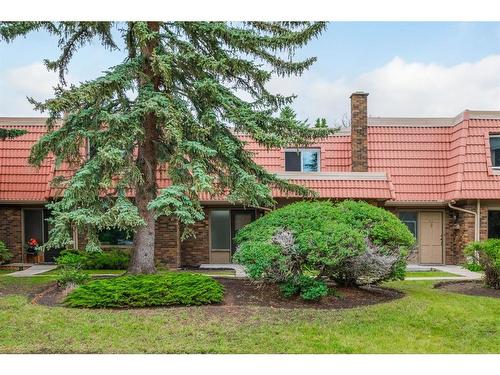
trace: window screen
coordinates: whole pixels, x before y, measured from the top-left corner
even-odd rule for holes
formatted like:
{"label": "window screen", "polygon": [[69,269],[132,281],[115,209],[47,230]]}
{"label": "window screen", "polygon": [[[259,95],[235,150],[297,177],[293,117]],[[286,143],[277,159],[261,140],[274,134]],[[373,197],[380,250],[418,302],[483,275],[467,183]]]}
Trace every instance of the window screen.
{"label": "window screen", "polygon": [[211,248],[217,250],[229,250],[231,247],[231,231],[230,210],[214,210],[210,212],[210,220],[211,242]]}
{"label": "window screen", "polygon": [[500,211],[489,211],[488,214],[488,237],[491,238],[500,238]]}
{"label": "window screen", "polygon": [[417,238],[418,228],[418,215],[416,211],[403,211],[399,212],[399,217],[402,222],[406,225],[415,238]]}
{"label": "window screen", "polygon": [[286,151],[285,154],[285,171],[301,171],[301,152],[299,151]]}
{"label": "window screen", "polygon": [[303,150],[302,153],[302,171],[305,172],[318,172],[319,168],[319,163],[318,159],[319,153],[317,150]]}
{"label": "window screen", "polygon": [[490,144],[491,154],[492,166],[495,167],[500,167],[500,136],[490,137]]}

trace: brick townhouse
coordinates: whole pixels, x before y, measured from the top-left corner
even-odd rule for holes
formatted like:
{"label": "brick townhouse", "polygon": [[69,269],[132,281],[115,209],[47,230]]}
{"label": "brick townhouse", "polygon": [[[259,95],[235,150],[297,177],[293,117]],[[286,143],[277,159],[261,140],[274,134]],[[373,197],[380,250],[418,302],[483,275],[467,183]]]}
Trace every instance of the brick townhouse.
{"label": "brick townhouse", "polygon": [[[463,260],[462,251],[465,244],[471,241],[500,236],[500,111],[465,111],[454,117],[438,118],[396,118],[368,116],[368,93],[357,92],[351,95],[351,127],[319,141],[307,148],[266,150],[242,134],[247,148],[253,152],[255,161],[281,177],[315,190],[322,199],[361,199],[394,212],[406,224],[417,239],[418,249],[410,262],[421,264],[458,264]],[[51,178],[59,172],[51,159],[46,160],[39,170],[28,166],[27,159],[32,146],[46,130],[44,118],[0,118],[0,128],[25,128],[29,133],[18,138],[0,141],[0,238],[15,255],[13,261],[32,261],[26,254],[25,245],[31,237],[43,243],[48,237],[49,233],[45,219],[49,213],[43,206],[52,199],[57,199],[57,195],[50,186]],[[205,263],[229,263],[235,248],[232,239],[240,228],[264,213],[261,209],[231,205],[223,199],[206,196],[203,200],[206,217],[194,226],[196,237],[181,241],[179,224],[173,218],[161,217],[157,222],[156,256],[158,261],[171,267],[196,266]],[[118,231],[108,231],[99,234],[103,247],[131,247],[130,238]],[[297,199],[275,190],[274,196],[280,206]],[[85,233],[74,233],[75,246],[82,248],[85,243]],[[52,262],[58,251],[44,253],[41,261]],[[168,186],[168,178],[162,175],[159,186]]]}

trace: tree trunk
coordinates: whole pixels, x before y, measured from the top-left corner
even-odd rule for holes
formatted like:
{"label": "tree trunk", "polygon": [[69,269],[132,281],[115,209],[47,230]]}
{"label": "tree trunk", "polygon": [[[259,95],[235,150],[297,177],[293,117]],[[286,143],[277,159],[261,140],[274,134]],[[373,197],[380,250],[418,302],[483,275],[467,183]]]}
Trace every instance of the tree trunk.
{"label": "tree trunk", "polygon": [[[157,120],[154,114],[147,114],[144,119],[144,137],[138,146],[138,154],[136,162],[143,178],[143,184],[138,184],[135,188],[135,202],[141,216],[145,222],[144,226],[139,227],[134,237],[133,250],[128,272],[132,274],[148,274],[156,272],[154,260],[155,230],[155,222],[154,213],[147,208],[148,204],[156,198],[157,190],[157,181],[156,176],[158,164],[157,155],[157,143],[158,137]],[[151,68],[150,63],[151,54],[158,45],[157,38],[149,41],[143,46],[141,46],[141,52],[145,59],[143,71],[145,77],[149,77],[155,88],[157,90],[159,86],[159,80],[154,74]],[[159,26],[157,22],[148,22],[149,30],[158,32]],[[139,84],[143,85],[149,81],[143,79]]]}
{"label": "tree trunk", "polygon": [[142,184],[136,186],[135,199],[136,205],[142,218],[146,221],[144,226],[139,227],[134,237],[134,243],[133,252],[128,272],[132,274],[147,274],[156,272],[154,261],[155,229],[155,222],[154,213],[147,208],[149,202],[153,200],[156,196],[157,186],[156,179],[157,163],[156,146],[155,142],[156,136],[156,120],[153,115],[148,115],[145,121],[145,130],[144,141],[139,144],[138,150],[137,165],[140,170],[144,180]]}

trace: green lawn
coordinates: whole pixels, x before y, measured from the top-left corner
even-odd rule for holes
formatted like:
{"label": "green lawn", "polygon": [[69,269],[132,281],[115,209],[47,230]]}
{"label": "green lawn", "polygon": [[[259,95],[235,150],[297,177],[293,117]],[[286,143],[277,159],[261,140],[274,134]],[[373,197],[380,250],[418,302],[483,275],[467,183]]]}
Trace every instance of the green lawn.
{"label": "green lawn", "polygon": [[[81,271],[90,275],[107,274],[114,274],[118,275],[122,274],[126,272],[126,270],[97,270],[94,269],[90,270],[83,270]],[[55,269],[48,272],[43,273],[42,275],[46,276],[47,275],[57,275],[60,273],[60,269]]]}
{"label": "green lawn", "polygon": [[[41,292],[48,287],[51,283],[55,283],[55,276],[47,276],[25,277],[13,277],[6,275],[5,271],[0,274],[0,300],[3,295],[27,295],[31,297]],[[0,326],[0,337],[2,329]],[[8,271],[9,274],[14,271]]]}
{"label": "green lawn", "polygon": [[181,272],[200,273],[203,274],[210,276],[235,276],[235,271],[233,270],[216,270],[202,269],[204,270],[196,269],[190,269],[186,270],[178,271]]}
{"label": "green lawn", "polygon": [[[228,309],[214,306],[131,310],[82,310],[34,305],[23,295],[0,296],[0,353],[7,353],[209,353],[498,353],[500,349],[500,299],[460,295],[434,289],[432,281],[403,281],[386,284],[407,293],[406,297],[389,303],[349,310],[331,311],[307,309],[290,310],[252,307]],[[26,280],[0,276],[0,293],[7,283],[20,282],[38,286],[52,282],[53,276],[39,277]]]}
{"label": "green lawn", "polygon": [[406,272],[405,277],[455,277],[459,277],[461,276],[456,274],[440,271],[418,271],[414,272]]}
{"label": "green lawn", "polygon": [[[235,272],[232,270],[204,270],[195,269],[191,270],[183,270],[178,272],[182,272],[201,273],[211,276],[234,276]],[[126,272],[126,270],[98,270],[92,269],[94,270],[84,270],[82,271],[91,275],[106,274],[114,274],[118,275]],[[44,276],[51,275],[57,275],[60,273],[60,269],[55,269],[48,272],[43,273]],[[166,271],[158,271],[161,272],[168,272]],[[13,272],[12,270],[8,272]]]}

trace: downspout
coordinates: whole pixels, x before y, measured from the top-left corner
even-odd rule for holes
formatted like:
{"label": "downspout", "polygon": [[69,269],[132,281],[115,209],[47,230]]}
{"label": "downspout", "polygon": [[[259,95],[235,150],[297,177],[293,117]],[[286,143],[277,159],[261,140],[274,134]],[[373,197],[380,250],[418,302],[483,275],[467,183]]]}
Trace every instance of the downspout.
{"label": "downspout", "polygon": [[453,201],[452,201],[448,203],[448,207],[451,209],[474,215],[475,220],[474,233],[474,241],[479,241],[480,239],[480,214],[479,216],[480,210],[480,200],[477,200],[476,211],[476,212],[465,209],[458,207],[452,205],[457,202]]}
{"label": "downspout", "polygon": [[480,241],[480,235],[481,217],[481,206],[480,201],[478,198],[476,205],[476,231],[475,242]]}

